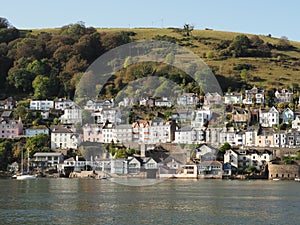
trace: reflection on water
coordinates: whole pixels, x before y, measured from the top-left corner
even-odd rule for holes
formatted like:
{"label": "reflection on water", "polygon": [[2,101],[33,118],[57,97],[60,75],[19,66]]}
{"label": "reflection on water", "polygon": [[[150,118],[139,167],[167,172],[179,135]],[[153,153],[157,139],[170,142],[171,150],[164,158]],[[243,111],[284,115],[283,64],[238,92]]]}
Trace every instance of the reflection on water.
{"label": "reflection on water", "polygon": [[194,181],[184,180],[168,180],[158,184],[147,186],[128,186],[106,180],[78,179],[40,179],[27,181],[7,180],[0,180],[1,195],[0,200],[0,210],[1,224],[125,224],[244,224],[298,224],[298,210],[300,206],[299,182],[246,181],[214,180],[198,180]]}

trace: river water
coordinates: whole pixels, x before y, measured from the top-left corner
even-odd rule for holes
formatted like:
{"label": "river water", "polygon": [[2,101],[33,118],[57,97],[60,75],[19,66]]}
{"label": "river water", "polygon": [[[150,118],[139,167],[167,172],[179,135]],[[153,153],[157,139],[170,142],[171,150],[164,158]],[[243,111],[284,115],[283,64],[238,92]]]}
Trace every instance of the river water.
{"label": "river water", "polygon": [[288,181],[290,182],[259,180],[252,181],[228,180],[168,180],[157,184],[146,186],[128,186],[106,180],[80,179],[57,179],[41,179],[24,181],[7,179],[0,179],[0,224],[124,224],[300,224],[300,182]]}

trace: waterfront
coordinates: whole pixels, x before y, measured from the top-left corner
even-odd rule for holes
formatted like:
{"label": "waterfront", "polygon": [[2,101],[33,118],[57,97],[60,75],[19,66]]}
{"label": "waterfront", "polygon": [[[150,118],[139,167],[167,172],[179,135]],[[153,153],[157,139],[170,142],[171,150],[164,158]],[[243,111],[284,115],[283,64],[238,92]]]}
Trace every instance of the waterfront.
{"label": "waterfront", "polygon": [[150,186],[127,186],[105,180],[81,179],[44,179],[21,181],[6,179],[0,179],[0,186],[1,193],[0,202],[0,224],[298,224],[299,220],[300,196],[299,188],[300,182],[291,182],[260,180],[241,181],[237,180],[169,180]]}

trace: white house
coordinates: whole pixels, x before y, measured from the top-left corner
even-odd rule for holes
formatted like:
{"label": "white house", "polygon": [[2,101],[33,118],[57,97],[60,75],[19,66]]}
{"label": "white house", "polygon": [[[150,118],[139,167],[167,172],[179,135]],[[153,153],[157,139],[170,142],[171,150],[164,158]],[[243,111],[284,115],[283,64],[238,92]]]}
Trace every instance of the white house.
{"label": "white house", "polygon": [[294,129],[298,129],[296,130],[300,131],[300,117],[299,116],[295,116],[297,117],[292,121],[292,128]]}
{"label": "white house", "polygon": [[64,161],[64,156],[62,153],[52,152],[37,152],[33,155],[34,159],[33,160],[35,168],[36,167],[49,167],[51,168],[56,167],[61,163]]}
{"label": "white house", "polygon": [[192,121],[191,122],[191,126],[197,128],[205,127],[203,126],[208,124],[207,123],[211,120],[213,112],[208,108],[204,107],[206,108],[195,110],[194,113],[194,117]]}
{"label": "white house", "polygon": [[290,91],[286,89],[283,89],[279,91],[277,90],[276,89],[275,96],[276,102],[290,103],[293,99],[293,92],[290,92]]}
{"label": "white house", "polygon": [[114,137],[117,143],[127,143],[132,142],[132,125],[128,124],[122,124],[120,125],[116,125],[113,130],[112,133],[113,137]]}
{"label": "white house", "polygon": [[108,122],[105,124],[104,125],[102,129],[102,137],[103,143],[111,143],[112,141],[115,142],[117,141],[115,136],[114,135],[114,128],[115,130],[113,123]]}
{"label": "white house", "polygon": [[204,101],[204,105],[218,105],[222,104],[222,96],[218,93],[217,92],[211,93],[209,92],[205,94]]}
{"label": "white house", "polygon": [[62,124],[82,124],[82,110],[77,104],[73,104],[75,105],[70,106],[64,110],[64,113],[60,118]]}
{"label": "white house", "polygon": [[161,99],[156,99],[155,102],[155,106],[160,107],[172,107],[174,105],[173,102],[166,97],[162,97]]}
{"label": "white house", "polygon": [[84,109],[92,111],[95,111],[100,110],[104,108],[110,108],[114,107],[115,103],[114,105],[114,101],[113,99],[109,100],[107,99],[105,100],[89,100],[87,101],[85,107],[84,105]]}
{"label": "white house", "polygon": [[83,141],[86,142],[103,142],[102,131],[102,124],[86,124],[82,127],[83,133]]}
{"label": "white house", "polygon": [[69,107],[74,105],[75,103],[73,101],[65,99],[59,99],[56,101],[54,101],[54,108],[57,110],[65,110],[66,108],[70,108]]}
{"label": "white house", "polygon": [[224,96],[224,103],[227,104],[231,105],[232,104],[242,104],[242,93],[226,93]]}
{"label": "white house", "polygon": [[177,104],[181,106],[196,106],[198,104],[199,100],[198,96],[196,94],[192,93],[185,93],[181,95],[177,98]]}
{"label": "white house", "polygon": [[175,131],[177,128],[176,122],[172,121],[166,121],[168,122],[162,121],[140,120],[135,122],[132,125],[132,134],[133,142],[140,142],[149,144],[164,143],[169,143],[173,141],[175,137]]}
{"label": "white house", "polygon": [[243,99],[243,103],[246,104],[252,104],[254,103],[259,104],[263,104],[264,102],[264,90],[260,90],[255,87],[253,87],[253,88],[249,90],[245,90],[245,99]]}
{"label": "white house", "polygon": [[284,131],[277,131],[273,133],[273,146],[271,147],[278,147],[285,148],[286,146],[286,132]]}
{"label": "white house", "polygon": [[197,144],[204,143],[205,141],[205,131],[204,129],[188,127],[184,127],[175,131],[175,138],[174,142],[176,143],[183,144]]}
{"label": "white house", "polygon": [[54,106],[54,101],[44,100],[31,100],[30,103],[30,109],[32,110],[36,110],[47,111],[53,108]]}
{"label": "white house", "polygon": [[77,148],[81,142],[81,140],[78,134],[73,132],[69,129],[61,126],[54,126],[53,128],[52,126],[51,139],[51,149],[77,149]]}
{"label": "white house", "polygon": [[246,149],[234,150],[230,149],[225,152],[224,157],[224,164],[229,163],[233,166],[237,168],[241,171],[251,166],[255,166],[258,170],[262,170],[267,164],[267,163],[273,159],[273,153],[267,150],[262,151],[252,150],[244,150]]}
{"label": "white house", "polygon": [[252,127],[248,127],[244,134],[244,140],[245,140],[244,142],[245,146],[255,146],[256,140],[257,134],[258,136],[259,127],[255,126],[250,126]]}
{"label": "white house", "polygon": [[245,133],[240,131],[241,130],[237,130],[233,127],[228,127],[230,128],[223,128],[220,133],[220,143],[224,143],[226,142],[230,144],[231,145],[236,146],[240,146],[244,145],[245,141]]}
{"label": "white house", "polygon": [[259,114],[259,121],[262,127],[271,127],[275,125],[279,124],[279,113],[277,109],[273,106],[271,109],[263,110],[260,109]]}
{"label": "white house", "polygon": [[99,123],[106,123],[104,122],[108,121],[112,123],[120,123],[121,121],[121,113],[119,109],[117,108],[101,108],[100,110],[96,111],[93,113],[91,114],[96,118],[96,122]]}

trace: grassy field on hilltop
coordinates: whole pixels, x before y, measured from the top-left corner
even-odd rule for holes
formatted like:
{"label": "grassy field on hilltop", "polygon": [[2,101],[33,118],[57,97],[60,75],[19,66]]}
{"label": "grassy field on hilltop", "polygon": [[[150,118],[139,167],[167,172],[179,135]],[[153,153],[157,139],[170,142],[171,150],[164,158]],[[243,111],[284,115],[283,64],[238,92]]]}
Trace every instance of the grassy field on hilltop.
{"label": "grassy field on hilltop", "polygon": [[[132,28],[128,29],[120,28],[97,28],[98,32],[119,32],[124,31],[131,32],[135,32],[134,40],[154,39],[158,36],[166,36],[176,38],[176,43],[185,46],[201,57],[213,70],[217,74],[224,76],[230,79],[240,77],[240,71],[235,70],[234,67],[240,64],[245,64],[252,65],[253,69],[249,70],[250,77],[247,83],[258,86],[272,88],[289,87],[300,82],[299,70],[300,68],[300,42],[290,41],[289,42],[294,48],[291,50],[283,50],[271,49],[272,57],[218,57],[219,51],[213,48],[215,45],[223,41],[231,41],[241,33],[209,30],[192,30],[192,36],[188,38],[188,39],[178,32],[174,31],[176,29],[167,28],[163,29],[155,28]],[[280,39],[262,35],[258,35],[264,42],[275,46],[279,43]],[[254,35],[251,34],[245,34],[250,38]],[[207,57],[210,53],[211,57]]]}

